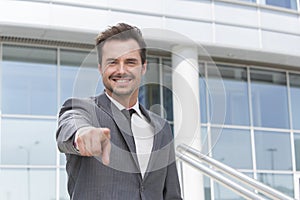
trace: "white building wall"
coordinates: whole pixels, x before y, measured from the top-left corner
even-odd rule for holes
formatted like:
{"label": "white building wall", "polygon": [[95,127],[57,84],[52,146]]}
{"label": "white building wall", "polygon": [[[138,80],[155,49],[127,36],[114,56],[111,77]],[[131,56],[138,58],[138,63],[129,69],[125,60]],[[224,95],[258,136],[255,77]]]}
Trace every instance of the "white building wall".
{"label": "white building wall", "polygon": [[[208,1],[170,0],[140,1],[136,0],[126,1],[117,0],[109,1],[99,0],[80,1],[72,0],[60,0],[44,1],[0,1],[0,31],[1,35],[13,35],[25,37],[38,37],[42,39],[58,39],[78,42],[79,38],[83,42],[94,43],[92,36],[104,29],[108,25],[123,21],[136,25],[142,28],[146,28],[169,29],[180,33],[204,45],[217,47],[220,46],[237,49],[267,52],[273,52],[297,56],[300,54],[300,48],[298,48],[300,41],[300,13],[292,10],[277,9],[257,4],[251,4],[240,1],[224,1],[220,0]],[[36,28],[28,32],[26,28]],[[72,32],[64,35],[63,31]]]}

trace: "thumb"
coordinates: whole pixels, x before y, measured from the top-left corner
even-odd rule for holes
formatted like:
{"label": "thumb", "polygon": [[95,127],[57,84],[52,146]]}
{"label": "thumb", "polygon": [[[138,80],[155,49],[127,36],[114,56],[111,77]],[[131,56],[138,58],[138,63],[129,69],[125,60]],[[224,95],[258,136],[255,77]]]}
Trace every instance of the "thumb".
{"label": "thumb", "polygon": [[110,139],[110,130],[107,128],[102,128],[102,133],[103,135],[101,143],[102,151],[102,161],[104,165],[108,165],[110,161],[109,157],[110,157],[111,146]]}

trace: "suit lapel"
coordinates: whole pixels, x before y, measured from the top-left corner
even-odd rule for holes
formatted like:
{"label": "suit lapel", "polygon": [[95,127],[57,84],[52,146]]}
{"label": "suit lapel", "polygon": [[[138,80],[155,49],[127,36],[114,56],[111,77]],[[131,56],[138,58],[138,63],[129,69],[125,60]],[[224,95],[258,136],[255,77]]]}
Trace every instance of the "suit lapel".
{"label": "suit lapel", "polygon": [[109,115],[118,127],[123,138],[133,158],[137,168],[140,169],[137,157],[135,145],[134,140],[130,126],[129,122],[128,121],[121,111],[112,103],[106,95],[107,94],[100,94],[96,99],[96,101],[97,105]]}
{"label": "suit lapel", "polygon": [[[162,150],[161,145],[164,138],[164,127],[166,122],[163,120],[159,120],[154,116],[147,111],[141,104],[140,109],[142,113],[147,119],[154,129],[153,147],[151,153],[146,172],[144,176],[144,180],[148,176],[149,172],[159,169],[163,167],[167,166],[169,149],[167,148]],[[96,97],[96,102],[99,107],[108,114],[119,128],[121,134],[129,150],[137,168],[140,172],[140,167],[138,162],[135,145],[130,126],[127,119],[122,113],[109,99],[106,94],[102,94]]]}

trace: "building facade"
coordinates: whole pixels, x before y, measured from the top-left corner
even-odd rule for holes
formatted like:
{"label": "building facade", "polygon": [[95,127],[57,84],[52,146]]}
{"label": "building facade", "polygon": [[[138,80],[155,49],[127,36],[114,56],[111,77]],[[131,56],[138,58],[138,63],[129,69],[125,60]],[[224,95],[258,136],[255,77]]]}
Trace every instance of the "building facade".
{"label": "building facade", "polygon": [[[65,168],[65,157],[56,149],[55,136],[57,112],[64,101],[69,97],[75,96],[80,97],[92,96],[101,93],[103,89],[97,68],[97,60],[94,45],[94,40],[99,31],[119,22],[124,22],[141,27],[149,47],[148,56],[148,71],[140,90],[140,101],[148,108],[166,118],[174,129],[175,143],[186,143],[200,150],[216,159],[294,198],[300,198],[300,33],[300,11],[299,0],[156,0],[152,1],[90,0],[86,1],[62,0],[9,1],[0,1],[0,172],[0,199],[10,200],[17,199],[68,199]],[[184,165],[183,192],[186,199],[198,199],[204,196],[207,199],[240,199],[237,195],[190,168]]]}

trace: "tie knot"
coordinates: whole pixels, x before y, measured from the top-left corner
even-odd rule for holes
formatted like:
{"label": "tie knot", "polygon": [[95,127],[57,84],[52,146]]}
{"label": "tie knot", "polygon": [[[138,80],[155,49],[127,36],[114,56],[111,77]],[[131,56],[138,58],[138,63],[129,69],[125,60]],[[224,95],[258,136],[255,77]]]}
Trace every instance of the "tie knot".
{"label": "tie knot", "polygon": [[130,110],[124,109],[120,112],[122,112],[124,114],[127,119],[131,119],[133,113],[134,114],[136,111],[133,109],[128,109]]}

